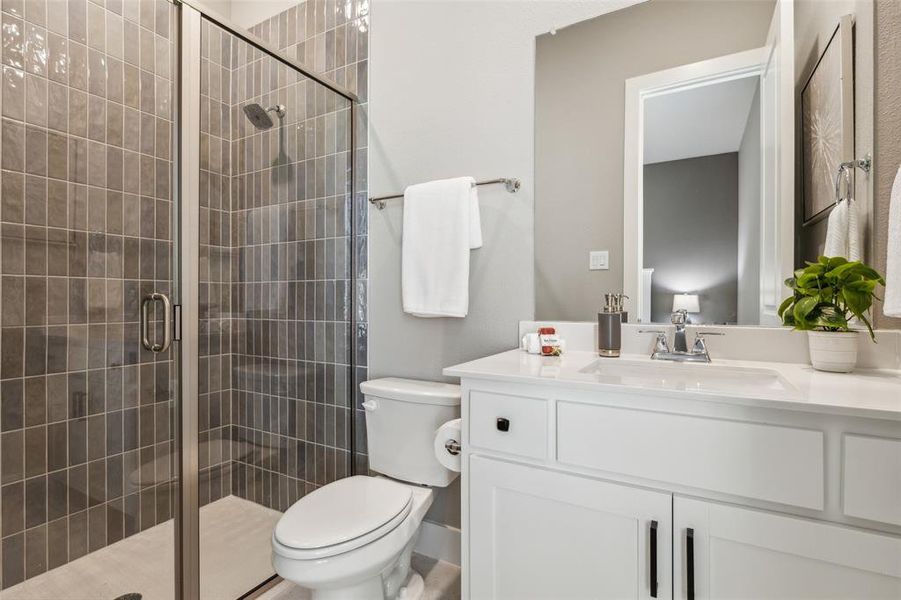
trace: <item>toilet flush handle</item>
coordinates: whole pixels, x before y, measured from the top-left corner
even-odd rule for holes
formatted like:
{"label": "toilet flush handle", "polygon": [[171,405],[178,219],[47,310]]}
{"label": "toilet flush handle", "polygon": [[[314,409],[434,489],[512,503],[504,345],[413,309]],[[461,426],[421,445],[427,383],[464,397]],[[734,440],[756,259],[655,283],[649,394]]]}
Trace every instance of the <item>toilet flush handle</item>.
{"label": "toilet flush handle", "polygon": [[377,409],[378,405],[376,401],[372,400],[367,400],[362,403],[362,407],[367,411],[373,411]]}

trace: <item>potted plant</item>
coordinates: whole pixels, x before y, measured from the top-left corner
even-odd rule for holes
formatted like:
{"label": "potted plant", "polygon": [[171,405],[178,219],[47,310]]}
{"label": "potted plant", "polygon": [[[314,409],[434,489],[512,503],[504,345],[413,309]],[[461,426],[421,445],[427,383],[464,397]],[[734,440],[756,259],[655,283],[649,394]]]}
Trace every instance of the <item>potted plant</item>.
{"label": "potted plant", "polygon": [[811,365],[818,370],[847,373],[853,370],[857,362],[858,344],[858,333],[851,330],[849,323],[854,317],[864,324],[875,343],[875,335],[867,315],[871,307],[876,286],[885,284],[883,277],[874,269],[858,261],[849,261],[842,257],[820,257],[816,263],[808,262],[806,267],[798,270],[784,284],[793,290],[793,295],[783,301],[778,311],[784,325],[808,332]]}

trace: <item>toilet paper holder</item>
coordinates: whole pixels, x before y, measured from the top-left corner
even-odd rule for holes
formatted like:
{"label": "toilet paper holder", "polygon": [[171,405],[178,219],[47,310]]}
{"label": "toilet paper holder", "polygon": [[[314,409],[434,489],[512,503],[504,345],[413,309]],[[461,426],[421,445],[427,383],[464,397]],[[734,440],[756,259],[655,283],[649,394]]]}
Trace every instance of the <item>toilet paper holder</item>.
{"label": "toilet paper holder", "polygon": [[457,441],[453,439],[448,439],[445,443],[444,447],[448,453],[455,456],[460,454],[462,450],[461,444]]}

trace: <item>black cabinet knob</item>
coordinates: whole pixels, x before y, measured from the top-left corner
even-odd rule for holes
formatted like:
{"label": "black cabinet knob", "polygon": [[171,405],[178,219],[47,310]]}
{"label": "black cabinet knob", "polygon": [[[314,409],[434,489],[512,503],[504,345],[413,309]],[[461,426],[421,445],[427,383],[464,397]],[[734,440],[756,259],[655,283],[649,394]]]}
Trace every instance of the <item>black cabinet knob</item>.
{"label": "black cabinet knob", "polygon": [[510,421],[506,418],[498,417],[496,423],[497,429],[500,431],[505,432],[509,431],[510,425]]}

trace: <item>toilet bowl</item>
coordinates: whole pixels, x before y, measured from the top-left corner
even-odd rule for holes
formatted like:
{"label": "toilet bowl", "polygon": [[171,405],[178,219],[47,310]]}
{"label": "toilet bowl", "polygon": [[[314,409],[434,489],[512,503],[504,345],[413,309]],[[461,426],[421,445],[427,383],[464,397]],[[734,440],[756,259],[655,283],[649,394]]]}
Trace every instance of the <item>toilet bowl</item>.
{"label": "toilet bowl", "polygon": [[433,487],[445,487],[459,475],[440,464],[434,454],[434,435],[440,425],[459,416],[460,391],[457,385],[390,378],[362,383],[371,469],[387,476],[353,476],[330,483],[302,498],[288,509],[279,521],[272,536],[272,562],[277,573],[283,578],[311,590],[314,600],[417,600],[424,589],[422,578],[409,565],[423,517],[433,502]]}
{"label": "toilet bowl", "polygon": [[[422,584],[414,577],[411,582],[410,559],[422,519],[432,502],[432,490],[377,477],[354,476],[323,487],[296,503],[285,515],[273,534],[273,565],[280,576],[312,590],[314,599],[387,598],[415,598],[415,587]],[[311,520],[322,518],[319,524],[321,531],[314,542],[306,540],[303,548],[298,548],[299,542],[285,531],[301,531],[296,522],[283,527],[292,510],[307,513]],[[374,497],[387,486],[400,488],[390,501],[379,505],[380,513],[372,510],[362,519],[350,511],[341,512],[354,502],[377,502]],[[317,502],[317,493],[332,490],[332,485],[347,500],[343,501],[334,494]],[[402,508],[397,513],[398,499],[407,496]],[[402,588],[413,588],[402,596]]]}

